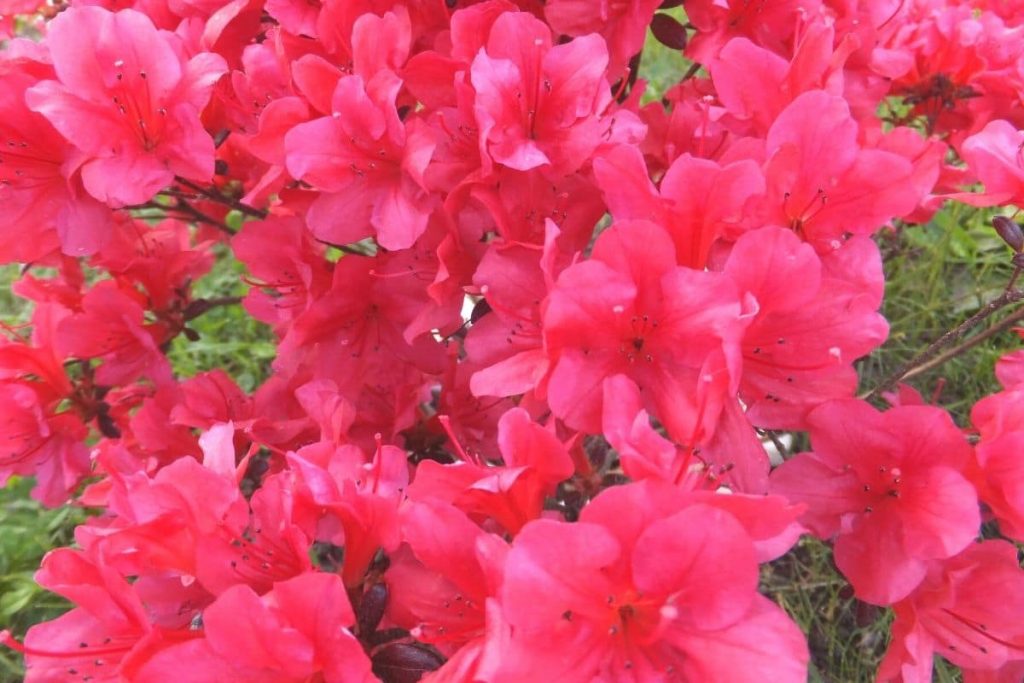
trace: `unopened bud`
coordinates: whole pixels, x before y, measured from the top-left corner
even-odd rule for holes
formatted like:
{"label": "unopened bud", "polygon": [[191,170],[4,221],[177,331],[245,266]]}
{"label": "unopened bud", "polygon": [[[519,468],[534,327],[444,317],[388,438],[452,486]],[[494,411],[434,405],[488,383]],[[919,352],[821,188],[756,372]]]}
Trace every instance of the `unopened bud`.
{"label": "unopened bud", "polygon": [[685,48],[687,44],[687,33],[685,28],[676,19],[669,15],[659,13],[654,16],[650,25],[652,33],[657,40],[667,47],[672,49],[681,50]]}
{"label": "unopened bud", "polygon": [[1007,217],[1003,216],[995,216],[992,221],[994,227],[996,231],[1005,242],[1016,252],[1021,252],[1024,247],[1024,232],[1019,224]]}
{"label": "unopened bud", "polygon": [[377,583],[370,587],[363,595],[356,613],[357,622],[361,636],[365,636],[375,632],[384,614],[388,598],[388,591],[386,585],[382,583]]}
{"label": "unopened bud", "polygon": [[372,658],[373,672],[384,681],[391,683],[414,683],[420,680],[425,673],[438,669],[446,661],[435,649],[416,643],[393,643],[382,647],[375,652]]}

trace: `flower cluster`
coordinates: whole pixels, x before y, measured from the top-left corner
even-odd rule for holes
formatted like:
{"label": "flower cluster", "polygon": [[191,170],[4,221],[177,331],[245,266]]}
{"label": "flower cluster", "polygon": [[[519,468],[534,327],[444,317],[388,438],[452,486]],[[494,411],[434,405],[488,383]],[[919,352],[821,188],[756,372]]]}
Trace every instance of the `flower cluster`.
{"label": "flower cluster", "polygon": [[[758,591],[759,565],[785,555],[805,532],[834,542],[835,562],[859,599],[896,613],[879,682],[928,683],[938,653],[976,683],[1019,683],[1024,672],[1024,578],[1014,546],[980,527],[1024,543],[1024,356],[1008,354],[996,369],[1005,389],[974,406],[972,438],[945,413],[904,389],[884,412],[858,397],[855,363],[886,340],[881,254],[871,236],[892,221],[925,222],[945,200],[984,206],[1024,205],[1024,14],[1019,3],[994,0],[174,0],[81,0],[55,11],[32,0],[0,0],[0,78],[0,262],[26,264],[14,292],[35,304],[29,326],[5,328],[0,344],[0,478],[34,476],[39,501],[95,508],[70,547],[48,553],[35,579],[75,605],[61,617],[0,641],[26,654],[27,681],[650,682],[806,681],[807,640],[785,611]],[[183,378],[166,356],[174,339],[196,340],[191,322],[215,306],[239,304],[277,338],[270,377],[249,394],[220,369]],[[652,102],[637,71],[647,30],[694,65]],[[192,287],[226,253],[244,264],[249,291],[242,301],[198,298]],[[772,466],[765,434],[809,431],[811,450]],[[1000,230],[1018,253],[1024,245],[1019,226],[1003,216]]]}

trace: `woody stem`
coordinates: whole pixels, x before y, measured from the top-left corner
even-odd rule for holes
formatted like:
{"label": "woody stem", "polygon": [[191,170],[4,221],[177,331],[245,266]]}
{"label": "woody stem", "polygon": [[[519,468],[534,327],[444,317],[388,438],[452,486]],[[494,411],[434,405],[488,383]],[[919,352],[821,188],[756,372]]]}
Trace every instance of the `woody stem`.
{"label": "woody stem", "polygon": [[[924,366],[933,367],[932,363],[942,349],[960,340],[971,330],[995,313],[1005,307],[1024,299],[1024,291],[1016,289],[1008,289],[998,297],[981,308],[974,314],[954,328],[948,331],[909,361],[903,364],[863,397],[869,400],[912,374],[919,374]],[[1012,318],[1020,314],[1016,312]]]}
{"label": "woody stem", "polygon": [[253,207],[231,197],[225,195],[215,188],[206,188],[180,177],[176,177],[175,180],[178,184],[188,188],[211,200],[228,206],[248,216],[261,219],[265,219],[268,215],[267,211]]}
{"label": "woody stem", "polygon": [[904,379],[918,375],[940,366],[964,352],[978,345],[988,339],[1008,329],[1017,323],[1024,319],[1024,309],[1020,309],[983,332],[961,343],[929,361],[911,369],[904,375]]}

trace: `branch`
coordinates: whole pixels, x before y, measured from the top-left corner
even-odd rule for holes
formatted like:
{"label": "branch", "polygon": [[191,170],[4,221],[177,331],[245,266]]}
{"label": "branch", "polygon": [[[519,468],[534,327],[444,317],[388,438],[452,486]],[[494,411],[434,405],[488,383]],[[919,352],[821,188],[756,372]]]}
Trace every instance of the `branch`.
{"label": "branch", "polygon": [[230,235],[234,235],[235,231],[230,228],[226,223],[209,216],[194,207],[181,197],[175,197],[176,205],[167,208],[174,210],[181,211],[197,222],[208,224]]}
{"label": "branch", "polygon": [[980,344],[988,339],[1009,329],[1016,323],[1024,320],[1024,307],[981,333],[952,348],[931,360],[907,371],[902,379],[908,379],[940,366],[964,352]]}
{"label": "branch", "polygon": [[696,75],[698,71],[702,68],[702,64],[698,62],[694,62],[689,68],[682,78],[680,82],[686,81],[690,79]]}
{"label": "branch", "polygon": [[1008,289],[995,299],[984,306],[958,326],[948,331],[909,361],[900,366],[897,370],[888,376],[876,387],[864,395],[865,399],[873,398],[883,391],[892,387],[911,373],[917,374],[924,371],[918,368],[932,363],[942,349],[958,341],[972,329],[1001,309],[1024,299],[1024,291],[1016,289]]}
{"label": "branch", "polygon": [[163,192],[160,194],[169,194],[176,202],[172,205],[164,205],[154,201],[150,201],[143,204],[123,206],[121,210],[134,211],[159,211],[158,215],[136,215],[135,217],[145,220],[150,219],[167,218],[208,224],[230,235],[236,234],[227,224],[204,213],[192,206],[180,195]]}
{"label": "branch", "polygon": [[352,255],[367,257],[372,255],[348,245],[337,244],[329,241],[324,240],[314,237],[315,241],[329,247],[335,248],[347,254]]}
{"label": "branch", "polygon": [[210,310],[219,306],[223,306],[236,305],[242,301],[242,297],[233,296],[228,297],[219,297],[208,299],[197,299],[190,302],[184,310],[183,317],[185,321],[190,321],[196,318]]}
{"label": "branch", "polygon": [[175,181],[179,184],[189,188],[210,200],[226,205],[246,215],[260,219],[264,219],[268,216],[268,212],[251,206],[233,198],[223,194],[215,188],[205,188],[181,177],[176,176]]}

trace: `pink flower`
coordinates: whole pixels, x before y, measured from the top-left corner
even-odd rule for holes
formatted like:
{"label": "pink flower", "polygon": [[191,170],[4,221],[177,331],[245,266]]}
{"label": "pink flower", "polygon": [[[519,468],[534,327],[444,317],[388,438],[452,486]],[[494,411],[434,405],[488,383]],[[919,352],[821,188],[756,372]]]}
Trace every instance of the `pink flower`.
{"label": "pink flower", "polygon": [[726,164],[685,154],[677,157],[664,175],[657,191],[648,179],[648,170],[639,149],[628,145],[619,145],[594,160],[594,172],[612,214],[617,220],[642,219],[655,221],[667,229],[673,240],[678,264],[694,268],[704,268],[712,247],[719,238],[733,240],[746,229],[749,222],[751,199],[764,193],[765,185],[763,174],[754,161],[742,160]]}
{"label": "pink flower", "polygon": [[960,147],[960,152],[972,172],[984,186],[984,193],[965,193],[955,195],[956,199],[977,206],[991,206],[1005,204],[1017,204],[1024,201],[1024,133],[1005,119],[990,122],[979,132],[966,139]]}
{"label": "pink flower", "polygon": [[721,49],[731,38],[745,36],[778,53],[782,53],[800,24],[801,18],[818,14],[822,4],[821,0],[761,0],[755,4],[747,0],[691,0],[687,6],[687,16],[698,31],[687,47],[687,55],[696,61],[706,64],[714,60]]}
{"label": "pink flower", "polygon": [[629,60],[643,48],[648,26],[661,3],[657,0],[551,0],[544,5],[544,15],[555,32],[575,37],[596,33],[601,35],[608,45],[610,61],[609,78],[615,80],[621,77],[628,77],[627,68]]}
{"label": "pink flower", "polygon": [[49,552],[35,578],[40,585],[71,600],[77,606],[56,619],[32,626],[22,645],[13,640],[8,631],[0,631],[0,642],[26,654],[27,683],[47,683],[54,681],[131,679],[136,665],[161,649],[192,638],[196,635],[185,628],[191,615],[183,603],[181,591],[176,597],[171,586],[165,589],[162,608],[173,604],[172,610],[180,610],[176,624],[170,627],[153,625],[151,618],[165,620],[170,614],[148,613],[139,592],[147,582],[129,583],[100,557],[92,557],[67,547]]}
{"label": "pink flower", "polygon": [[901,155],[879,149],[862,148],[858,141],[858,127],[842,97],[814,89],[800,95],[780,113],[768,132],[766,140],[767,161],[764,167],[768,190],[764,202],[765,221],[795,230],[822,251],[837,248],[846,233],[870,235],[893,218],[910,214],[921,200],[912,164]]}
{"label": "pink flower", "polygon": [[[499,421],[497,439],[503,463],[501,467],[486,466],[479,459],[446,465],[426,460],[418,466],[417,475],[407,494],[413,500],[441,499],[453,504],[475,518],[491,518],[512,534],[516,534],[529,521],[540,517],[545,499],[553,494],[558,484],[573,475],[574,467],[566,448],[551,431],[533,421],[524,409],[515,408],[506,412]],[[463,452],[468,459],[473,457]]]}
{"label": "pink flower", "polygon": [[839,96],[844,96],[844,62],[859,42],[853,34],[838,34],[830,20],[818,20],[800,31],[792,51],[792,57],[784,57],[744,37],[734,38],[727,43],[709,67],[718,97],[731,116],[748,125],[759,138],[764,136],[777,116],[798,96],[806,91],[820,89]]}
{"label": "pink flower", "polygon": [[303,312],[330,287],[330,271],[322,256],[323,247],[315,243],[299,218],[271,218],[265,221],[248,221],[232,240],[234,256],[247,265],[251,276],[248,281],[252,286],[243,302],[248,313],[258,320],[277,327],[284,327]]}
{"label": "pink flower", "polygon": [[367,82],[361,76],[346,76],[338,82],[332,101],[332,115],[298,125],[285,135],[286,165],[291,175],[322,191],[311,206],[306,218],[315,237],[342,246],[375,234],[380,245],[391,250],[409,248],[425,230],[433,202],[424,185],[423,174],[432,155],[435,144],[425,127],[413,121],[406,125],[399,117],[395,101],[402,83],[391,71],[383,70]]}
{"label": "pink flower", "polygon": [[[893,639],[878,672],[878,683],[932,683],[933,657],[937,654],[965,670],[965,681],[1009,682],[1018,680],[1024,660],[1024,628],[1019,617],[1024,609],[1024,574],[1018,562],[1016,549],[1009,543],[994,540],[972,545],[955,557],[942,562],[932,562],[921,585],[906,598],[894,605],[896,619],[893,625]],[[1005,679],[998,674],[1003,668]]]}
{"label": "pink flower", "polygon": [[508,556],[499,596],[501,625],[489,635],[480,677],[495,683],[530,680],[591,681],[725,681],[760,679],[785,682],[806,680],[807,651],[801,633],[778,607],[757,593],[757,561],[753,543],[741,523],[728,512],[690,500],[672,487],[647,483],[611,488],[594,499],[574,525],[543,519],[531,523],[518,535]]}
{"label": "pink flower", "polygon": [[344,546],[345,552],[341,575],[348,586],[358,585],[378,550],[393,551],[399,543],[398,505],[408,482],[408,469],[405,452],[395,447],[379,445],[371,462],[355,445],[336,447],[322,441],[288,454],[288,462],[296,477],[293,489],[296,493],[296,506],[314,519],[316,539]]}
{"label": "pink flower", "polygon": [[5,85],[0,91],[0,201],[5,206],[0,215],[0,262],[31,262],[49,258],[58,248],[66,254],[77,256],[92,254],[105,245],[110,235],[110,211],[85,192],[78,174],[71,174],[76,164],[76,151],[43,116],[30,110],[25,103],[25,92],[38,82],[40,72],[52,78],[52,68],[35,62],[11,59],[0,61],[0,73]]}
{"label": "pink flower", "polygon": [[477,640],[480,645],[486,629],[485,602],[497,592],[508,547],[498,536],[485,532],[452,506],[436,500],[409,503],[402,509],[402,527],[403,545],[393,556],[384,578],[389,591],[387,614],[399,626],[413,630],[417,639],[451,651]]}
{"label": "pink flower", "polygon": [[981,520],[975,490],[962,473],[971,459],[971,448],[945,411],[928,406],[903,406],[881,413],[862,401],[836,399],[817,408],[808,416],[813,452],[799,454],[772,472],[771,491],[809,505],[801,521],[821,538],[835,537],[835,564],[851,582],[859,599],[886,606],[904,598],[920,584],[927,572],[930,560],[947,558],[963,550],[977,535]]}
{"label": "pink flower", "polygon": [[981,438],[975,449],[977,464],[972,480],[978,488],[979,496],[999,523],[1000,532],[1010,538],[1017,540],[1024,539],[1024,463],[1020,456],[1020,449],[1024,443],[1024,414],[1022,401],[1024,394],[1020,386],[985,397],[974,405],[971,414],[972,422],[977,426]]}
{"label": "pink flower", "polygon": [[[443,349],[431,335],[423,333],[409,334],[408,330],[429,300],[426,284],[433,278],[436,263],[426,262],[412,250],[393,253],[382,252],[375,257],[347,256],[334,265],[331,285],[302,314],[295,317],[279,345],[279,352],[275,364],[279,371],[290,376],[300,372],[313,372],[317,378],[335,380],[342,395],[355,404],[369,397],[365,386],[379,387],[383,392],[414,381],[420,376],[420,370],[439,373],[443,368]],[[381,430],[379,423],[370,435]]]}
{"label": "pink flower", "polygon": [[233,680],[255,683],[301,683],[314,679],[343,683],[368,683],[378,680],[370,673],[370,662],[350,630],[355,618],[341,579],[337,575],[311,572],[274,585],[273,590],[261,597],[246,586],[237,586],[224,593],[202,612],[202,636],[162,651],[142,665],[133,680],[143,683],[158,683],[171,677],[188,681]]}
{"label": "pink flower", "polygon": [[548,398],[552,411],[574,428],[596,433],[601,429],[602,384],[607,377],[622,373],[634,379],[644,394],[646,404],[680,444],[694,445],[713,434],[724,397],[734,389],[738,376],[738,342],[745,324],[740,298],[731,279],[719,273],[703,272],[675,266],[674,247],[666,231],[647,221],[625,221],[601,233],[589,260],[563,270],[550,297],[544,317],[544,340],[554,366],[549,381]]}
{"label": "pink flower", "polygon": [[[760,561],[773,559],[784,554],[805,530],[795,521],[806,507],[802,505],[790,505],[783,497],[759,495],[767,489],[769,462],[762,447],[755,457],[745,458],[742,452],[730,451],[709,454],[705,448],[681,449],[656,431],[642,405],[639,388],[623,374],[606,379],[603,426],[604,435],[618,454],[623,471],[633,480],[651,479],[671,484],[686,492],[696,501],[722,508],[734,515],[745,527],[755,543]],[[730,489],[730,495],[716,495],[722,485]],[[718,456],[730,459],[724,463]]]}
{"label": "pink flower", "polygon": [[58,346],[66,355],[84,359],[97,358],[104,360],[96,373],[97,382],[103,385],[115,385],[134,380],[143,374],[157,383],[169,381],[171,376],[170,364],[158,348],[168,337],[168,328],[162,323],[145,324],[144,311],[135,292],[119,289],[112,281],[98,283],[82,300],[83,311],[67,317],[61,322]]}
{"label": "pink flower", "polygon": [[0,471],[0,485],[5,484],[11,475],[36,476],[37,483],[31,495],[47,505],[56,506],[66,501],[69,495],[90,470],[89,453],[84,441],[88,431],[80,419],[72,412],[50,414],[37,392],[24,382],[0,381],[0,405],[4,406],[0,418]]}
{"label": "pink flower", "polygon": [[481,147],[494,161],[519,171],[548,166],[555,175],[566,175],[579,169],[610,130],[610,120],[602,117],[613,100],[605,75],[608,59],[606,46],[599,36],[591,34],[553,47],[550,28],[528,13],[503,13],[494,21],[487,44],[477,55],[471,67],[471,81],[476,92],[475,111]]}
{"label": "pink flower", "polygon": [[[762,428],[803,428],[806,413],[828,399],[852,397],[858,381],[852,363],[880,345],[887,336],[888,324],[877,311],[881,301],[883,280],[878,249],[869,239],[857,238],[847,241],[842,248],[819,259],[813,249],[790,231],[769,227],[744,234],[733,247],[724,270],[744,292],[756,298],[758,310],[743,336],[743,373],[739,390],[750,422]],[[856,273],[857,281],[846,280],[847,273]]]}
{"label": "pink flower", "polygon": [[43,115],[81,154],[81,173],[86,190],[100,201],[114,207],[144,203],[172,181],[175,175],[198,181],[209,181],[214,171],[214,144],[198,117],[210,98],[211,88],[227,68],[222,57],[206,52],[187,58],[177,36],[156,29],[148,17],[131,9],[113,13],[97,7],[83,7],[67,10],[49,24],[47,39],[58,80],[43,81],[25,93],[29,107]]}

